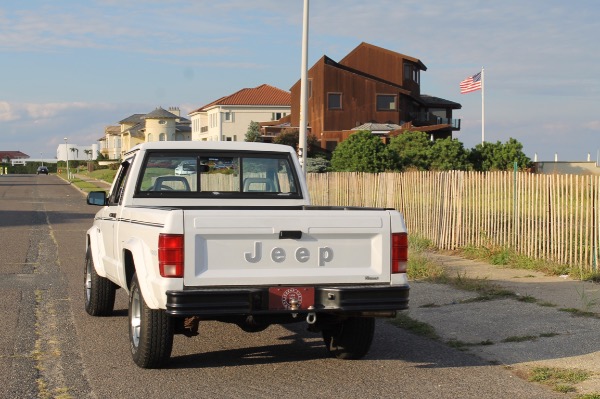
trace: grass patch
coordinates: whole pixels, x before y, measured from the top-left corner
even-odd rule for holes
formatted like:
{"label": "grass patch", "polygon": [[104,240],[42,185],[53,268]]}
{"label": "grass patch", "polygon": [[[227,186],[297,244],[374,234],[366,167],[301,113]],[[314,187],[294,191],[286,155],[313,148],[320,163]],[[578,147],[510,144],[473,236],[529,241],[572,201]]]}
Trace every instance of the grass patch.
{"label": "grass patch", "polygon": [[415,235],[410,235],[410,233],[408,237],[409,243],[409,248],[411,251],[422,252],[435,248],[431,240]]}
{"label": "grass patch", "polygon": [[545,307],[555,307],[558,305],[545,301],[539,301],[538,300],[537,305]]}
{"label": "grass patch", "polygon": [[408,316],[405,312],[401,312],[397,314],[396,318],[389,321],[394,325],[404,329],[416,335],[422,336],[431,339],[435,340],[439,340],[440,338],[433,327],[427,323],[421,322]]}
{"label": "grass patch", "polygon": [[488,340],[483,341],[476,343],[469,343],[458,340],[450,340],[446,342],[447,345],[453,348],[460,350],[465,350],[469,348],[469,347],[480,346],[487,346],[494,345],[494,342],[488,339]]}
{"label": "grass patch", "polygon": [[548,338],[560,335],[560,334],[552,332],[553,333],[543,333],[539,335],[539,337],[544,338]]}
{"label": "grass patch", "polygon": [[517,296],[517,298],[516,298],[519,302],[530,303],[536,303],[537,301],[538,300],[534,297],[529,295],[524,295],[526,296]]}
{"label": "grass patch", "polygon": [[407,272],[409,279],[414,280],[437,282],[444,279],[445,275],[444,269],[438,264],[429,259],[426,255],[416,252],[418,253],[410,253],[408,264],[408,270]]}
{"label": "grass patch", "polygon": [[578,395],[574,398],[576,399],[600,399],[600,393],[588,393],[590,394],[586,394]]}
{"label": "grass patch", "polygon": [[587,380],[591,375],[591,373],[587,371],[579,369],[568,369],[545,367],[534,367],[529,374],[529,381],[542,383],[550,386],[556,391],[566,393],[575,392],[575,388],[573,385]]}
{"label": "grass patch", "polygon": [[433,261],[424,253],[429,249],[433,248],[431,241],[414,235],[409,235],[409,252],[408,269],[407,273],[409,278],[413,280],[417,280],[437,282],[445,278],[445,273],[443,268],[437,263]]}
{"label": "grass patch", "polygon": [[506,343],[518,342],[535,341],[538,339],[538,336],[527,335],[525,336],[512,336],[502,340],[501,342]]}
{"label": "grass patch", "polygon": [[[519,254],[515,251],[511,249],[493,245],[489,245],[480,247],[468,246],[461,249],[457,250],[457,254],[466,258],[482,260],[486,261],[494,265],[498,265],[513,268],[538,271],[548,275],[577,275],[579,279],[580,272],[579,268],[571,267],[568,265],[563,265],[543,260],[532,259],[524,255]],[[600,275],[597,276],[600,280]]]}
{"label": "grass patch", "polygon": [[87,174],[89,177],[104,181],[108,183],[112,183],[117,172],[117,170],[107,169],[99,169],[101,170],[96,170],[91,172]]}
{"label": "grass patch", "polygon": [[457,277],[448,279],[447,283],[452,286],[459,289],[479,293],[478,297],[470,299],[464,301],[464,303],[485,301],[509,298],[515,298],[516,294],[509,290],[505,289],[498,285],[492,283],[485,279],[478,279],[468,278],[461,274],[457,274]]}
{"label": "grass patch", "polygon": [[524,342],[531,341],[535,341],[539,338],[548,338],[560,335],[557,333],[551,332],[553,333],[542,333],[536,336],[532,335],[516,336],[512,336],[502,340],[501,342],[503,343]]}
{"label": "grass patch", "polygon": [[580,317],[591,317],[593,318],[598,316],[594,312],[586,311],[581,310],[576,308],[559,308],[558,310],[569,313],[573,316]]}

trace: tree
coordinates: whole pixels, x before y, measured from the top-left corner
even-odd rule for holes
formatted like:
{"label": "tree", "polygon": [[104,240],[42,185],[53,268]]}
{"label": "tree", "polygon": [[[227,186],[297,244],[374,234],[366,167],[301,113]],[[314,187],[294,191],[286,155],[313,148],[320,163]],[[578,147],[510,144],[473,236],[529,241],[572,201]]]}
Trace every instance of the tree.
{"label": "tree", "polygon": [[402,170],[409,169],[426,170],[430,169],[432,154],[432,149],[433,143],[429,140],[429,136],[427,133],[415,131],[407,131],[390,140],[389,148],[393,151],[398,154],[400,167]]}
{"label": "tree", "polygon": [[499,141],[492,143],[479,144],[470,151],[469,158],[475,169],[480,171],[501,170],[512,170],[516,161],[518,169],[526,169],[531,165],[531,161],[522,151],[522,144],[513,138],[511,138],[504,144]]}
{"label": "tree", "polygon": [[331,165],[327,159],[321,158],[307,158],[306,163],[306,173],[323,173],[327,172]]}
{"label": "tree", "polygon": [[[296,149],[298,148],[299,138],[299,129],[295,128],[288,128],[284,129],[274,138],[273,143],[277,144],[288,145]],[[308,148],[307,156],[311,156],[315,155],[316,151],[320,146],[318,140],[314,135],[308,134],[307,139],[307,144]]]}
{"label": "tree", "polygon": [[468,159],[469,153],[464,147],[462,143],[456,139],[447,138],[445,139],[435,140],[431,148],[431,157],[430,170],[468,170],[472,169],[472,166]]}
{"label": "tree", "polygon": [[380,138],[365,130],[356,132],[337,146],[332,155],[331,164],[334,171],[361,172],[370,172],[374,173],[397,169],[398,158],[395,152],[390,150],[380,139]]}
{"label": "tree", "polygon": [[91,149],[88,149],[84,150],[84,153],[91,159],[92,150]]}
{"label": "tree", "polygon": [[78,157],[78,152],[79,152],[78,148],[74,147],[71,147],[70,150],[72,152],[76,152],[77,154],[77,159]]}
{"label": "tree", "polygon": [[245,136],[245,141],[248,142],[258,142],[262,141],[262,136],[260,132],[260,124],[257,122],[251,121],[248,127],[248,129]]}

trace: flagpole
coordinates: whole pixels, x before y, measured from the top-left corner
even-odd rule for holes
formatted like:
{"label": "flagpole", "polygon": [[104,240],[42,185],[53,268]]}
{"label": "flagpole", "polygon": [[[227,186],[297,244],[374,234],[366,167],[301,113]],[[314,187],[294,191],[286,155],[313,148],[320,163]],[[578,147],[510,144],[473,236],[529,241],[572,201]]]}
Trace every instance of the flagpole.
{"label": "flagpole", "polygon": [[481,83],[482,103],[482,146],[484,146],[485,138],[485,102],[484,97],[485,99],[484,92],[485,88],[484,79],[484,69],[482,66],[481,73]]}

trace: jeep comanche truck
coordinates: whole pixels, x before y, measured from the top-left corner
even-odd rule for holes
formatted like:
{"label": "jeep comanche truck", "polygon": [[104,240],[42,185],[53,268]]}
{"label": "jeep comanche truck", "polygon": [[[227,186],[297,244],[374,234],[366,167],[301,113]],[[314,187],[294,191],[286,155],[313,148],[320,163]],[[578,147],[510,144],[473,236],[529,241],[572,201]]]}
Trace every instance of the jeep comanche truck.
{"label": "jeep comanche truck", "polygon": [[128,323],[131,353],[135,363],[142,368],[161,368],[170,359],[174,334],[197,335],[198,323],[209,320],[236,324],[245,332],[259,332],[274,324],[305,322],[310,332],[321,333],[329,354],[342,359],[359,359],[366,355],[372,342],[377,317],[395,317],[397,311],[408,308],[407,253],[407,234],[403,217],[395,209],[311,206],[306,182],[293,147],[273,144],[236,142],[156,142],[140,144],[125,154],[109,193],[99,191],[88,193],[87,204],[101,206],[86,237],[85,282],[85,310],[92,316],[110,315],[114,307],[116,289],[123,288],[129,295]]}

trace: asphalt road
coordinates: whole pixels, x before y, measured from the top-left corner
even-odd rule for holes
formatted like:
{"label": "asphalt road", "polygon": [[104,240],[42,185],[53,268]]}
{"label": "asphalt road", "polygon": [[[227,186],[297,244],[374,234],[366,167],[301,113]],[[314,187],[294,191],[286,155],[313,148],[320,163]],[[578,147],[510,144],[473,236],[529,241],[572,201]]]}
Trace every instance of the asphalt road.
{"label": "asphalt road", "polygon": [[124,290],[118,290],[115,316],[95,319],[85,313],[83,303],[83,265],[86,233],[98,208],[86,205],[83,194],[56,176],[9,175],[0,177],[0,320],[3,325],[0,329],[0,398],[161,398],[165,397],[226,398],[336,397],[355,398],[539,398],[564,397],[544,387],[522,380],[500,366],[490,364],[472,355],[408,333],[383,320],[378,322],[375,341],[368,356],[361,361],[342,361],[329,358],[319,336],[305,331],[304,325],[273,326],[257,334],[244,333],[236,326],[212,322],[201,324],[199,337],[190,338],[176,335],[171,363],[168,368],[160,370],[143,370],[134,365],[129,354],[127,330],[127,298]]}

